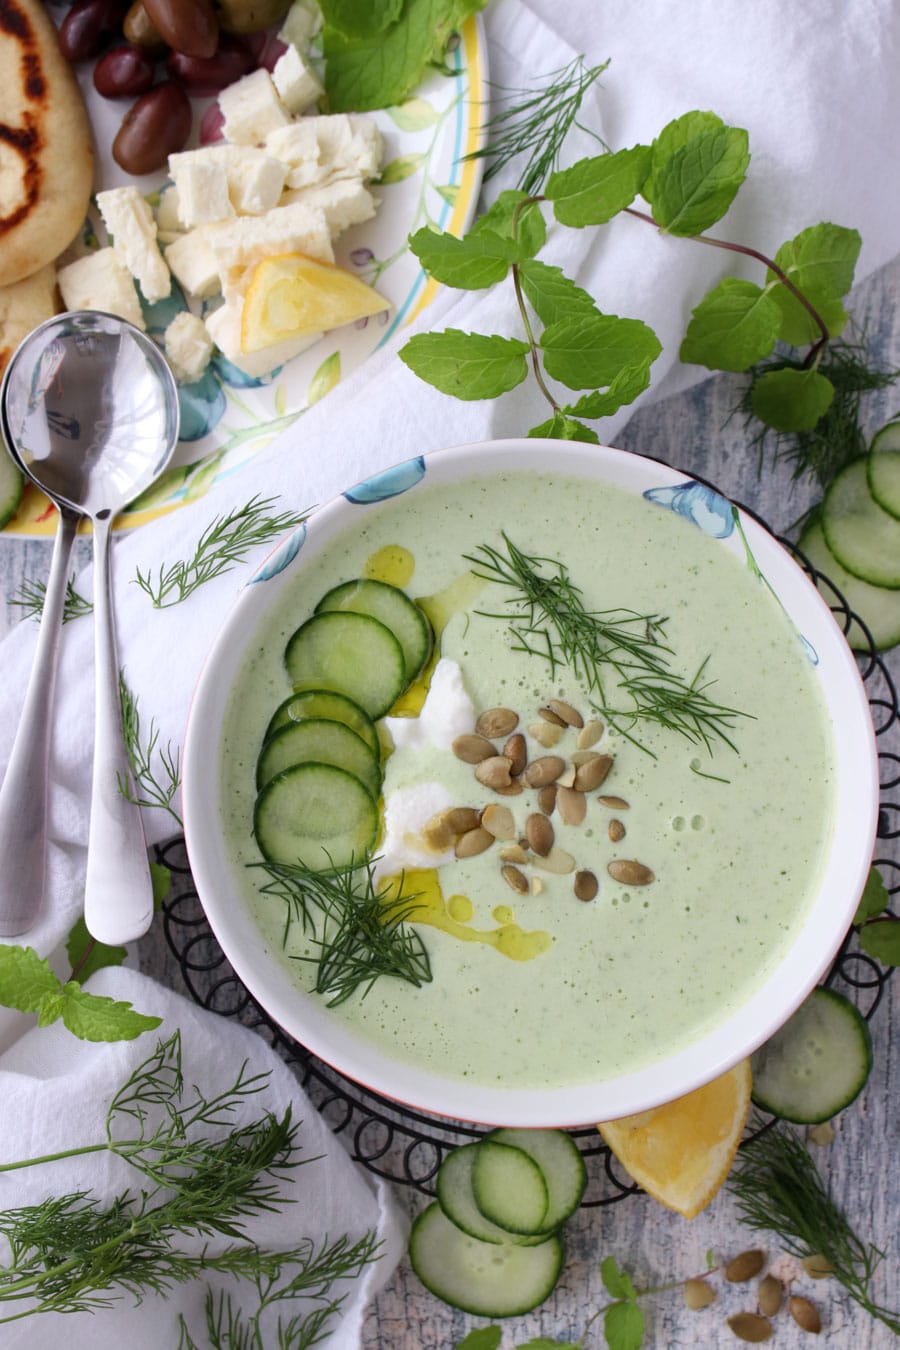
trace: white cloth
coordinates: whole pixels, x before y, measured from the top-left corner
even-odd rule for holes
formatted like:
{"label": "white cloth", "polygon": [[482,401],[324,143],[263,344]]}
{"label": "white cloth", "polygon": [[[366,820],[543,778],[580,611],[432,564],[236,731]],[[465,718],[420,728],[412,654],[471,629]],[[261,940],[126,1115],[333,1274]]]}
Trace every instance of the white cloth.
{"label": "white cloth", "polygon": [[[669,119],[693,108],[710,109],[749,132],[752,157],[749,179],[714,234],[770,252],[806,226],[826,220],[860,229],[864,242],[857,278],[888,261],[896,250],[895,223],[900,213],[900,178],[890,171],[900,116],[900,93],[895,68],[900,42],[900,11],[893,0],[819,0],[818,4],[785,6],[777,0],[695,0],[679,7],[667,0],[569,0],[492,0],[485,17],[492,83],[520,90],[581,52],[589,64],[612,60],[581,116],[613,149],[651,140]],[[209,521],[257,494],[279,493],[281,510],[309,507],[391,464],[440,446],[522,434],[549,415],[531,380],[494,402],[459,403],[422,384],[395,355],[412,330],[407,329],[243,469],[193,505],[115,540],[114,575],[121,661],[145,723],[155,720],[162,744],[181,745],[191,695],[208,645],[265,548],[176,607],[156,612],[132,583],[136,572],[188,557]],[[589,290],[604,311],[646,320],[665,346],[648,397],[659,397],[705,375],[702,369],[677,365],[678,346],[692,308],[711,285],[729,273],[759,278],[759,270],[722,251],[661,236],[634,218],[618,218],[610,226],[582,231],[553,229],[544,255]],[[81,910],[92,740],[92,637],[88,620],[67,627],[60,665],[56,738],[52,750],[51,839],[48,909],[28,942],[50,955]],[[417,321],[418,330],[448,327],[513,335],[520,331],[510,286],[472,293],[443,290]],[[34,650],[35,624],[23,622],[2,645],[3,690],[0,694],[0,765],[7,759]],[[141,1044],[100,1051],[66,1041],[72,1067],[115,1055],[119,1064],[142,1057]],[[161,990],[154,996],[190,1033],[189,1054],[198,1016]],[[158,811],[144,813],[150,841],[171,834],[171,819]],[[590,137],[576,132],[564,162],[595,152]],[[67,1094],[61,1081],[35,1079],[35,1090],[64,1103]],[[612,442],[631,411],[626,409],[599,426],[603,439]],[[218,1021],[215,1035],[226,1054],[240,1029]],[[6,1179],[4,1208],[24,1195],[24,1182]],[[145,1010],[150,1002],[145,986],[127,993],[127,972],[125,996]],[[62,1034],[43,1030],[27,1036],[28,1052],[41,1038]],[[514,181],[514,173],[491,184],[491,194]]]}

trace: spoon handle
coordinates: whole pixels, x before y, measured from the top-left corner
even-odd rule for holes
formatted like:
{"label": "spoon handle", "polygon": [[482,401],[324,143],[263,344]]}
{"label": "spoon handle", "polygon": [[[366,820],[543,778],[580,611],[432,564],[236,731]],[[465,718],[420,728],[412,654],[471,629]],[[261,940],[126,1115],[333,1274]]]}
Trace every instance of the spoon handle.
{"label": "spoon handle", "polygon": [[5,861],[0,873],[0,936],[15,936],[28,931],[37,920],[43,900],[47,825],[47,789],[52,706],[59,644],[71,554],[80,517],[67,507],[60,507],[38,638],[24,702],[0,796],[0,855]]}
{"label": "spoon handle", "polygon": [[109,565],[109,540],[110,518],[94,520],[95,703],[95,742],[85,899],[85,923],[92,936],[107,945],[122,945],[145,934],[153,918],[152,886],[140,808],[123,793],[123,787],[131,790],[132,778],[123,734],[118,663],[113,618]]}

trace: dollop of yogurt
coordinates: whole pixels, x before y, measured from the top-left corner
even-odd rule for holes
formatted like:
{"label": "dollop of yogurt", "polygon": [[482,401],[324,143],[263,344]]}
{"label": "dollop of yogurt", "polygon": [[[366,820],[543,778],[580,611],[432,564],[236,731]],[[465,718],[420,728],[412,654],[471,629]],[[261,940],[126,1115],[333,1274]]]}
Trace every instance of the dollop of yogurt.
{"label": "dollop of yogurt", "polygon": [[457,662],[447,658],[441,658],[435,667],[427,695],[419,716],[415,718],[389,717],[384,720],[396,748],[414,748],[431,747],[437,749],[450,750],[455,737],[472,731],[476,718],[474,706],[464,684],[461,668]]}

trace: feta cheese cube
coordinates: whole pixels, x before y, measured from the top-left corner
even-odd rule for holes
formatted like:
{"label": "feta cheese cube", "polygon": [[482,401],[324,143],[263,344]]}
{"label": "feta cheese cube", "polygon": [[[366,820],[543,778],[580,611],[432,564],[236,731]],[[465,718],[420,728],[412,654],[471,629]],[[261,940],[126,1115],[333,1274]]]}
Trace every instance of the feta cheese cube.
{"label": "feta cheese cube", "polygon": [[288,253],[303,253],[321,261],[333,262],[334,258],[329,228],[323,211],[302,202],[278,207],[258,217],[239,217],[232,221],[209,228],[208,242],[216,261],[223,290],[241,292],[246,288],[251,271],[263,257]]}
{"label": "feta cheese cube", "polygon": [[331,177],[344,176],[375,177],[379,171],[383,154],[383,137],[374,119],[361,114],[334,114],[308,118],[312,122],[319,146],[319,160]]}
{"label": "feta cheese cube", "polygon": [[165,261],[180,284],[189,294],[198,298],[207,298],[218,293],[221,288],[218,261],[210,246],[210,236],[216,226],[204,226],[182,235],[165,249]]}
{"label": "feta cheese cube", "polygon": [[260,378],[268,374],[319,341],[323,334],[306,335],[280,343],[251,354],[244,354],[241,350],[241,324],[242,302],[239,297],[233,297],[220,307],[206,316],[205,323],[209,334],[215,344],[229,361],[252,378]]}
{"label": "feta cheese cube", "polygon": [[202,319],[188,311],[182,311],[171,321],[164,333],[164,344],[166,357],[177,383],[194,383],[202,377],[209,363],[213,350],[213,342]]}
{"label": "feta cheese cube", "polygon": [[158,236],[174,236],[184,231],[184,224],[180,215],[180,206],[178,192],[174,185],[170,185],[161,192],[156,212],[156,222]]}
{"label": "feta cheese cube", "polygon": [[286,126],[275,130],[266,137],[265,151],[283,163],[286,169],[286,182],[289,187],[300,187],[320,181],[327,175],[327,167],[321,165],[319,159],[319,145],[314,123],[316,118],[302,118]]}
{"label": "feta cheese cube", "polygon": [[286,178],[286,165],[279,160],[254,147],[228,147],[233,153],[229,156],[227,172],[229,193],[232,205],[237,214],[261,215],[279,204]]}
{"label": "feta cheese cube", "polygon": [[60,269],[57,279],[65,306],[68,310],[95,309],[120,316],[142,330],[146,327],[137,290],[130,271],[111,246],[90,253]]}
{"label": "feta cheese cube", "polygon": [[97,204],[107,229],[112,238],[112,246],[116,254],[137,282],[145,299],[152,303],[168,296],[171,289],[171,277],[157,245],[156,226],[151,208],[134,185],[98,192]]}
{"label": "feta cheese cube", "polygon": [[323,211],[331,235],[335,236],[351,226],[367,221],[375,215],[377,202],[360,179],[346,178],[289,191],[285,195],[283,199],[286,204],[301,202]]}
{"label": "feta cheese cube", "polygon": [[290,44],[278,59],[272,71],[272,80],[284,106],[293,114],[301,114],[321,97],[324,91],[319,79],[304,60],[296,46]]}
{"label": "feta cheese cube", "polygon": [[244,145],[261,145],[271,131],[290,122],[290,115],[282,103],[268,70],[260,68],[243,77],[223,90],[219,96],[219,106],[224,119],[223,134],[228,141]]}
{"label": "feta cheese cube", "polygon": [[190,228],[233,217],[234,211],[229,195],[227,146],[210,146],[199,149],[174,153],[169,156],[169,171],[178,195],[180,220],[185,227]]}
{"label": "feta cheese cube", "polygon": [[278,36],[283,43],[296,45],[302,52],[308,48],[310,40],[322,27],[322,14],[318,5],[310,0],[295,0],[284,20]]}

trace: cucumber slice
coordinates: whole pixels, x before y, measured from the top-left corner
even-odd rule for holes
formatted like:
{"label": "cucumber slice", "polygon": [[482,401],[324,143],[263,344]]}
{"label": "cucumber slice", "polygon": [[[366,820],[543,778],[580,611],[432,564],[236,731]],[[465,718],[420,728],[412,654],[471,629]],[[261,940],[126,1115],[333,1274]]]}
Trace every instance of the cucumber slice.
{"label": "cucumber slice", "polygon": [[346,582],[328,591],[316,607],[316,613],[335,611],[350,611],[369,615],[378,620],[391,630],[403,649],[407,683],[411,683],[423,668],[431,652],[433,637],[431,626],[423,611],[398,587],[379,581],[358,579]]}
{"label": "cucumber slice", "polygon": [[[877,651],[885,651],[900,642],[900,590],[874,586],[847,572],[828,549],[820,522],[816,521],[805,530],[798,543],[797,547],[815,569],[825,575],[842,595],[850,610],[867,624]],[[847,641],[854,649],[868,651],[869,642],[859,625],[852,621],[847,634]],[[826,602],[832,599],[827,588],[821,588]]]}
{"label": "cucumber slice", "polygon": [[265,743],[257,761],[257,789],[261,788],[278,774],[295,764],[310,762],[334,765],[352,774],[362,782],[373,798],[377,800],[381,787],[381,772],[380,761],[365,741],[341,722],[308,717],[305,721],[291,723],[275,732]]}
{"label": "cucumber slice", "polygon": [[867,465],[867,476],[869,489],[873,497],[880,506],[895,518],[900,518],[900,450],[900,420],[895,420],[882,427],[872,439]]}
{"label": "cucumber slice", "polygon": [[24,485],[24,475],[3,446],[0,450],[0,530],[14,517],[21,501]]}
{"label": "cucumber slice", "polygon": [[532,1245],[545,1240],[547,1235],[530,1236],[515,1234],[493,1223],[482,1214],[476,1203],[473,1188],[473,1173],[475,1162],[481,1143],[475,1142],[454,1148],[442,1162],[437,1178],[437,1199],[447,1218],[466,1234],[483,1242],[494,1243],[513,1243],[517,1245]]}
{"label": "cucumber slice", "polygon": [[378,824],[378,811],[375,803],[363,784],[347,771],[332,765],[306,763],[292,766],[267,783],[257,797],[254,814],[254,831],[261,853],[271,862],[287,865],[301,865],[313,871],[328,872],[360,865],[374,846]]}
{"label": "cucumber slice", "polygon": [[444,1302],[455,1308],[480,1316],[501,1318],[523,1314],[545,1302],[557,1283],[563,1267],[564,1249],[560,1235],[554,1234],[537,1246],[482,1242],[466,1234],[448,1219],[437,1202],[433,1202],[416,1219],[411,1230],[408,1247],[411,1265],[423,1285]]}
{"label": "cucumber slice", "polygon": [[372,721],[360,706],[344,695],[331,690],[307,689],[290,695],[275,711],[265,732],[264,742],[276,731],[292,722],[299,722],[307,718],[322,718],[343,723],[364,740],[376,754],[381,754],[377,732]]}
{"label": "cucumber slice", "polygon": [[484,1142],[494,1142],[520,1148],[538,1165],[546,1182],[548,1193],[548,1206],[541,1225],[542,1230],[549,1233],[557,1228],[578,1209],[587,1185],[587,1170],[580,1151],[571,1136],[560,1130],[535,1130],[504,1128],[489,1132]]}
{"label": "cucumber slice", "polygon": [[847,465],[835,478],[827,491],[823,502],[821,519],[825,540],[830,551],[846,571],[870,584],[895,589],[900,588],[900,521],[883,510],[868,491],[867,458],[860,458]]}
{"label": "cucumber slice", "polygon": [[483,1215],[495,1224],[511,1233],[533,1236],[543,1231],[549,1197],[547,1184],[541,1169],[534,1159],[518,1147],[485,1139],[480,1144],[473,1166],[472,1185],[476,1205]]}
{"label": "cucumber slice", "polygon": [[391,631],[383,624],[370,616],[351,612],[334,611],[315,615],[294,632],[287,644],[284,657],[288,675],[295,689],[326,688],[342,693],[360,705],[372,720],[376,720],[387,712],[406,686],[405,665],[401,646]]}
{"label": "cucumber slice", "polygon": [[796,1123],[813,1124],[828,1120],[848,1106],[862,1090],[872,1066],[871,1039],[867,1023],[852,1003],[842,995],[828,988],[817,987],[781,1029],[751,1057],[753,1102],[780,1118]]}

